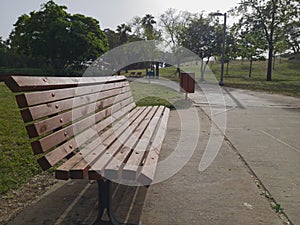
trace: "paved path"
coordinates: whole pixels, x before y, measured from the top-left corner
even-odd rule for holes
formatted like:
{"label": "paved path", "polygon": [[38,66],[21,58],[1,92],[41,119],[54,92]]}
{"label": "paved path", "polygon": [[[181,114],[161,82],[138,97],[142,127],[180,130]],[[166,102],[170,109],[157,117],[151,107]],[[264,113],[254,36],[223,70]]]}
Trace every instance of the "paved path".
{"label": "paved path", "polygon": [[[226,136],[234,146],[238,152],[244,159],[256,176],[270,193],[277,203],[281,205],[290,220],[295,224],[300,224],[300,217],[299,213],[300,207],[300,135],[300,99],[291,97],[261,93],[243,90],[225,88],[223,92],[226,105],[227,123]],[[201,105],[208,113],[208,108],[202,95],[199,93],[193,95],[195,102]],[[209,94],[214,95],[214,93]]]}
{"label": "paved path", "polygon": [[[122,201],[129,204],[116,208],[117,213],[124,218],[133,221],[141,220],[143,224],[197,224],[211,225],[226,224],[231,225],[284,224],[288,222],[271,208],[271,202],[263,191],[266,189],[274,199],[276,203],[280,204],[288,218],[295,224],[300,224],[299,210],[300,206],[300,144],[299,135],[300,103],[299,99],[233,89],[220,90],[224,95],[223,101],[216,99],[212,102],[213,107],[209,107],[207,100],[216,97],[215,87],[207,87],[206,96],[200,92],[190,95],[195,103],[196,108],[183,108],[179,111],[171,111],[166,139],[164,143],[161,161],[173,154],[183,132],[183,144],[178,151],[177,160],[173,160],[175,166],[183,158],[189,159],[180,171],[168,179],[152,186],[148,189],[142,188],[129,188],[117,186],[115,196],[115,203]],[[10,224],[69,224],[91,224],[95,217],[97,208],[96,197],[97,185],[87,181],[63,183],[36,203],[18,215]],[[223,137],[222,132],[212,134],[216,125],[221,125],[224,115],[227,120],[226,139],[221,142],[219,151],[215,158],[206,170],[199,172],[199,165],[211,136]],[[187,128],[179,125],[181,121],[180,115],[185,115],[186,121],[193,128],[186,132],[181,131]],[[193,148],[195,140],[195,133],[200,134],[194,153],[188,158],[188,149]],[[196,129],[195,110],[200,127],[200,132]],[[163,174],[164,166],[158,170]]]}

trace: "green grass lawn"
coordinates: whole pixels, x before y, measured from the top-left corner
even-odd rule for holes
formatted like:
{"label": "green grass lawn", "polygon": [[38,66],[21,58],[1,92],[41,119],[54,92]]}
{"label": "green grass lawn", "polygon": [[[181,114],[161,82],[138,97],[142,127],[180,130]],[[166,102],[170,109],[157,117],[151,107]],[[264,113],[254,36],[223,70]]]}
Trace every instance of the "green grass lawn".
{"label": "green grass lawn", "polygon": [[40,170],[35,158],[32,153],[28,137],[21,118],[19,111],[17,107],[16,102],[12,93],[6,86],[3,82],[0,82],[0,194],[4,193],[13,188],[16,188],[27,181],[31,177],[41,171]]}
{"label": "green grass lawn", "polygon": [[[252,75],[253,76],[249,77],[249,62],[234,61],[229,64],[228,76],[225,72],[224,79],[225,86],[252,90],[259,91],[265,91],[271,93],[283,94],[286,95],[300,97],[300,60],[296,61],[290,61],[286,59],[282,59],[281,64],[277,58],[275,65],[275,70],[273,70],[272,81],[266,81],[267,65],[267,61],[257,61],[253,62],[253,68]],[[220,68],[220,64],[212,65],[212,70],[216,75],[219,80]]]}
{"label": "green grass lawn", "polygon": [[183,98],[183,95],[172,89],[155,84],[149,83],[151,84],[138,82],[134,81],[136,82],[131,82],[130,85],[134,99],[137,105],[140,106],[161,105],[163,105],[170,108],[174,108],[174,105],[173,105],[175,101]]}
{"label": "green grass lawn", "polygon": [[[245,89],[257,91],[263,91],[267,92],[287,95],[291,96],[300,97],[300,59],[291,61],[283,57],[282,60],[276,59],[275,68],[273,71],[272,81],[266,81],[267,65],[267,61],[254,61],[253,64],[252,76],[249,78],[249,62],[238,60],[230,62],[229,67],[228,74],[226,74],[226,63],[225,66],[225,71],[224,80],[225,86]],[[216,83],[220,78],[221,63],[219,62],[214,64],[209,63],[205,78],[204,76],[205,82],[209,82]],[[160,68],[160,76],[175,81],[179,81],[178,76],[176,73],[176,67]],[[181,69],[186,72],[195,72],[196,76],[196,79],[200,80],[200,64],[197,65],[193,64],[181,66]],[[145,75],[145,70],[135,70],[138,71],[142,71]]]}

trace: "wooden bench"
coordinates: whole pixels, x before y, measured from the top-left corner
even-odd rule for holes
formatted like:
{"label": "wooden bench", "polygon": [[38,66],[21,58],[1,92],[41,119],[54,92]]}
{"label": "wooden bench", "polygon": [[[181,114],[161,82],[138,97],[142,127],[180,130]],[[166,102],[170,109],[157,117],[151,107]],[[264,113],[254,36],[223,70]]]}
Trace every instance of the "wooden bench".
{"label": "wooden bench", "polygon": [[137,76],[138,78],[142,77],[142,72],[137,72]]}
{"label": "wooden bench", "polygon": [[136,107],[131,93],[129,84],[124,76],[73,78],[75,77],[46,77],[12,76],[5,81],[7,85],[16,95],[16,99],[29,136],[32,141],[31,145],[34,153],[42,156],[37,160],[43,170],[55,167],[55,177],[62,180],[75,179],[84,179],[97,180],[99,189],[99,202],[98,221],[101,221],[105,208],[112,223],[118,223],[111,210],[111,182],[120,182],[124,184],[131,184],[149,186],[153,180],[161,148],[166,131],[169,109],[163,106],[141,107]]}
{"label": "wooden bench", "polygon": [[136,72],[132,72],[131,71],[130,76],[135,76],[136,74]]}

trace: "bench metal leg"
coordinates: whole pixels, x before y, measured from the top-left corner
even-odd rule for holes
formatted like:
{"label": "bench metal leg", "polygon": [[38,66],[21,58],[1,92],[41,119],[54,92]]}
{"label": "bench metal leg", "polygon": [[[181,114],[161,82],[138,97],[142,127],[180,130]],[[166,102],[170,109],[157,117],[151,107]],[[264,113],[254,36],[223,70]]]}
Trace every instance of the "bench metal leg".
{"label": "bench metal leg", "polygon": [[[116,225],[135,225],[131,223],[121,223],[115,216],[112,210],[111,203],[112,205],[112,198],[111,185],[112,187],[111,181],[103,179],[99,180],[98,181],[98,212],[97,219],[94,223],[93,225],[111,224]],[[101,220],[105,211],[105,208],[109,219],[109,222]],[[140,225],[140,224],[141,223],[137,224]]]}

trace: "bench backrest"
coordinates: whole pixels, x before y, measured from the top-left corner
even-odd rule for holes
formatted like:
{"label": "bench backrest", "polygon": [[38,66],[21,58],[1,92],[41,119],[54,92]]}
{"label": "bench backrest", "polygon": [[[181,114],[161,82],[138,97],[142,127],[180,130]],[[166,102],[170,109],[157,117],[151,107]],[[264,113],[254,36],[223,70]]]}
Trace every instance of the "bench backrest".
{"label": "bench backrest", "polygon": [[12,91],[16,93],[16,99],[29,136],[32,140],[31,144],[34,154],[42,154],[38,161],[43,170],[47,170],[58,163],[73,156],[81,146],[88,144],[96,135],[110,126],[116,121],[135,107],[129,85],[124,76],[70,78],[72,77],[42,77],[20,76],[13,76],[6,80],[7,85]]}

